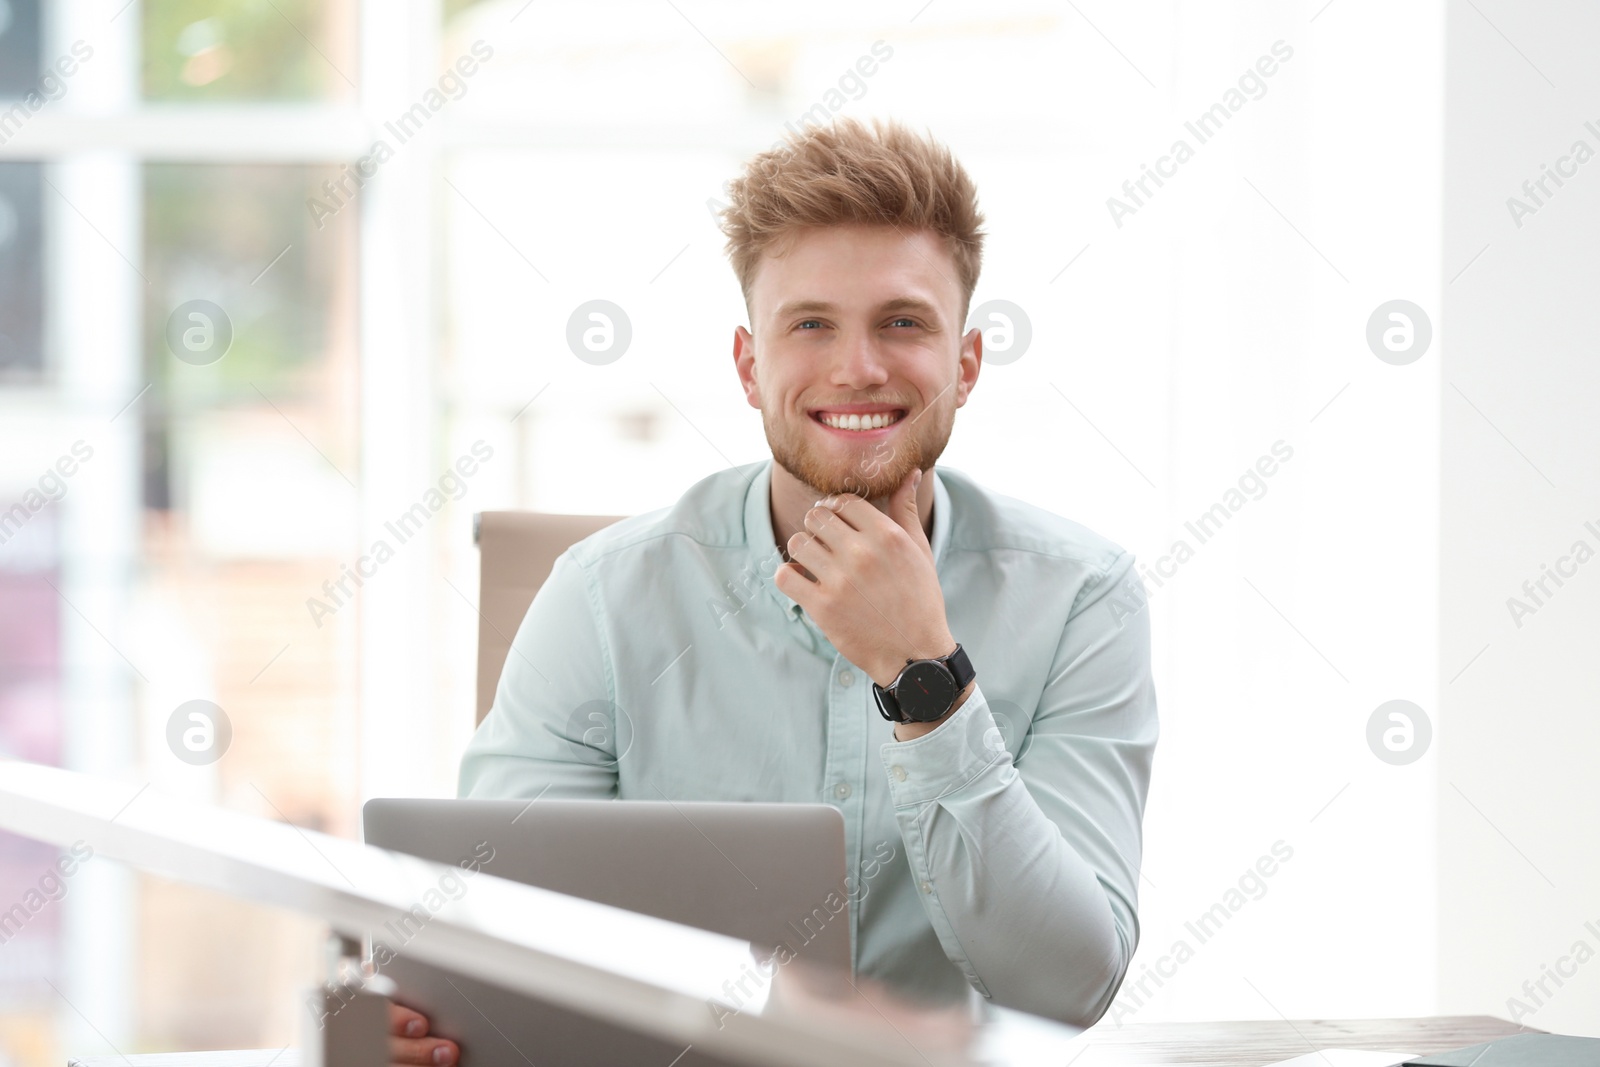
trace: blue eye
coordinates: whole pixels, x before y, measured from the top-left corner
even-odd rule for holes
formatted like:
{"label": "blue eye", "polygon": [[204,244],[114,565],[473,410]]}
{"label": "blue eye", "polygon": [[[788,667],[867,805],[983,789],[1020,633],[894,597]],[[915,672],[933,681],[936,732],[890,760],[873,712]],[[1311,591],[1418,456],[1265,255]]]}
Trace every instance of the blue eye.
{"label": "blue eye", "polygon": [[799,327],[804,328],[811,325],[815,325],[819,326],[822,324],[817,320],[805,320],[798,324]]}
{"label": "blue eye", "polygon": [[916,321],[903,317],[892,321],[894,322],[890,325],[904,323],[911,326],[916,326]]}

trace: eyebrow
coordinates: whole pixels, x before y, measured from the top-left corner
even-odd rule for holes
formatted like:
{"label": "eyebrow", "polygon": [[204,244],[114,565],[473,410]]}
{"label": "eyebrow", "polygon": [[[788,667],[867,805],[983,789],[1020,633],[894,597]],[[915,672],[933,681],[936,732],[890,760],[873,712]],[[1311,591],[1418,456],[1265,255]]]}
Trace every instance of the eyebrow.
{"label": "eyebrow", "polygon": [[[939,310],[932,304],[922,299],[909,297],[900,297],[886,301],[873,310],[880,314],[895,311],[915,311],[937,319]],[[837,305],[823,301],[808,300],[806,301],[794,301],[781,305],[776,312],[777,318],[786,318],[797,314],[825,313],[837,311]]]}

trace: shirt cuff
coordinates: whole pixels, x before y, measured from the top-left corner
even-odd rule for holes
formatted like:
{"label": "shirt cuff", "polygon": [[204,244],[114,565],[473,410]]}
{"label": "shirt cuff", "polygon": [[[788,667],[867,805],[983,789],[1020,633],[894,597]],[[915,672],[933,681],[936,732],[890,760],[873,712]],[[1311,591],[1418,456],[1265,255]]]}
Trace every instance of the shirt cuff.
{"label": "shirt cuff", "polygon": [[1001,762],[1009,766],[1011,757],[980,687],[975,682],[972,692],[957,711],[933,730],[920,737],[905,741],[889,741],[881,745],[880,752],[895,807],[920,805],[950,794]]}

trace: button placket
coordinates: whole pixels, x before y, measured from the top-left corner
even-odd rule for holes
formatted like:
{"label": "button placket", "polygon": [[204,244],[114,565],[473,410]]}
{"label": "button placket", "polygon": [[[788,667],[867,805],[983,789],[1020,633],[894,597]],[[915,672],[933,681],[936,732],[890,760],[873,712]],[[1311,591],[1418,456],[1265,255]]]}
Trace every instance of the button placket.
{"label": "button placket", "polygon": [[[863,841],[862,822],[865,810],[866,729],[868,725],[861,706],[862,690],[856,683],[859,672],[836,651],[826,690],[827,740],[823,782],[824,800],[838,808],[844,816],[847,871],[859,871],[862,865]],[[852,944],[859,960],[859,901],[853,897],[848,902]]]}
{"label": "button placket", "polygon": [[848,801],[856,792],[852,781],[849,755],[858,745],[857,731],[862,728],[851,713],[854,702],[846,691],[851,689],[855,680],[855,673],[841,655],[835,658],[828,694],[830,735],[827,771],[832,783],[826,790],[836,802]]}

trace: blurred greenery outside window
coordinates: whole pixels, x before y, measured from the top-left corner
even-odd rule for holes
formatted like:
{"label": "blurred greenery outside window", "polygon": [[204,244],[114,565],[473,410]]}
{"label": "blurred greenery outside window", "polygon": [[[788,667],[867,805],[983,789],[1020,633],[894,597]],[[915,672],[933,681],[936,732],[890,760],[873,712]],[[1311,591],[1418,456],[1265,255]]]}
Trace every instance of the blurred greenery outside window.
{"label": "blurred greenery outside window", "polygon": [[247,101],[354,101],[358,82],[356,4],[351,0],[166,0],[142,5],[142,92],[145,99],[175,102]]}
{"label": "blurred greenery outside window", "polygon": [[444,26],[448,27],[457,16],[468,9],[486,1],[487,0],[443,0],[442,7],[442,21]]}
{"label": "blurred greenery outside window", "polygon": [[[144,320],[146,373],[154,385],[146,414],[146,506],[161,509],[171,506],[174,477],[170,461],[172,433],[185,417],[216,408],[310,407],[321,412],[313,439],[337,469],[355,478],[357,435],[354,423],[353,363],[336,370],[328,364],[341,335],[352,337],[355,212],[343,212],[317,228],[305,204],[340,170],[336,165],[199,165],[162,163],[144,167],[147,293]],[[185,302],[204,299],[222,308],[233,337],[224,357],[199,367],[176,359],[166,343],[168,318]]]}

